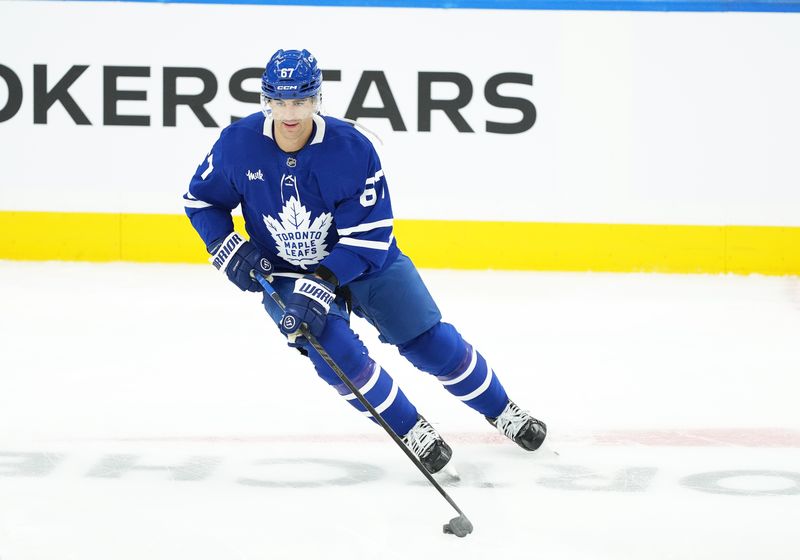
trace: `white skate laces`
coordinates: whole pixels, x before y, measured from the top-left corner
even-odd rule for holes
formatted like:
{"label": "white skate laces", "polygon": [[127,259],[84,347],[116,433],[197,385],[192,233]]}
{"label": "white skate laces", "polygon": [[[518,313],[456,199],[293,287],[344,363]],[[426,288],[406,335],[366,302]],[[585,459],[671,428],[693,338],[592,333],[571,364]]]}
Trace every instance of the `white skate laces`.
{"label": "white skate laces", "polygon": [[531,417],[527,412],[522,410],[514,403],[509,401],[502,413],[495,419],[495,425],[500,433],[511,439],[515,439],[515,437]]}
{"label": "white skate laces", "polygon": [[495,426],[499,432],[513,441],[523,448],[529,451],[534,451],[540,447],[546,436],[546,424],[532,417],[528,411],[522,410],[510,400],[500,415],[496,418],[487,418],[491,424]]}
{"label": "white skate laces", "polygon": [[448,464],[452,456],[452,450],[431,425],[419,414],[415,425],[401,438],[403,442],[416,457],[429,473],[434,474],[445,468]]}
{"label": "white skate laces", "polygon": [[435,430],[425,419],[420,416],[414,426],[401,439],[411,451],[419,458],[424,457],[436,441],[441,438]]}

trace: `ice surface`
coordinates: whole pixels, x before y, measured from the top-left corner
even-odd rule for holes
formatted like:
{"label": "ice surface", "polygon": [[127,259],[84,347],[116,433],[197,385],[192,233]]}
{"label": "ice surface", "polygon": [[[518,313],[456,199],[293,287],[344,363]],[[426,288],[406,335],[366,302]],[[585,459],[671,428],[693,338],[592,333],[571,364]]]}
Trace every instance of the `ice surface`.
{"label": "ice surface", "polygon": [[210,266],[0,262],[0,560],[366,558],[717,559],[800,558],[797,530],[800,511],[800,279],[767,277],[422,271],[445,316],[484,353],[514,399],[549,424],[551,453],[527,454],[495,433],[483,419],[447,394],[435,380],[413,369],[362,322],[354,323],[374,355],[451,444],[462,481],[444,486],[476,526],[473,534],[461,540],[442,533],[442,525],[456,514],[380,429],[349,408],[280,337],[253,294],[241,294]]}

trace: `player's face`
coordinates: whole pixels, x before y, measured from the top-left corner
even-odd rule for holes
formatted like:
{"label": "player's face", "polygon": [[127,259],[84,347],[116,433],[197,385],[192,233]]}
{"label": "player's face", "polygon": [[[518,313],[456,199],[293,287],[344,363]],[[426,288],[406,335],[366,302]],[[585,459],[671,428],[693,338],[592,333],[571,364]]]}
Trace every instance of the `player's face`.
{"label": "player's face", "polygon": [[272,116],[275,121],[290,122],[304,121],[311,118],[313,114],[317,112],[318,108],[318,99],[316,96],[302,99],[272,99],[268,100],[268,106],[272,112]]}
{"label": "player's face", "polygon": [[267,101],[267,105],[270,110],[276,129],[277,135],[282,139],[290,142],[306,140],[312,129],[312,116],[317,112],[319,105],[319,98],[316,96],[302,99],[271,99]]}

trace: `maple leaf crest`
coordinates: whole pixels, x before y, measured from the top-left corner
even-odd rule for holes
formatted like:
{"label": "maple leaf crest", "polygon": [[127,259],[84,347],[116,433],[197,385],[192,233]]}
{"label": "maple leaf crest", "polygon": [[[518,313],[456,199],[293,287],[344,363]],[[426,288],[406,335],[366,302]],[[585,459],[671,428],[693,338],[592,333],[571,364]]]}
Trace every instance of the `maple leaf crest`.
{"label": "maple leaf crest", "polygon": [[324,212],[311,222],[311,213],[302,205],[298,199],[292,196],[284,205],[278,216],[278,220],[271,216],[264,216],[264,221],[276,244],[278,256],[287,262],[305,270],[310,265],[316,264],[329,254],[325,242],[329,228],[332,222],[332,215]]}

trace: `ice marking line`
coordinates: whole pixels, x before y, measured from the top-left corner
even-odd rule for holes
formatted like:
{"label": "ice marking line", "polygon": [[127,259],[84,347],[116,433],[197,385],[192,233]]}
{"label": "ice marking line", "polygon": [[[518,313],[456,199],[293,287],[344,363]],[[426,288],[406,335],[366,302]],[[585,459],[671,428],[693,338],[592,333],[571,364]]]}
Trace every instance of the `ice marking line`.
{"label": "ice marking line", "polygon": [[[552,439],[560,444],[578,443],[603,446],[692,447],[800,448],[800,430],[781,428],[716,428],[712,429],[648,430],[616,430],[580,433],[576,432],[559,434]],[[215,444],[308,443],[386,443],[385,434],[344,434],[340,433],[322,434],[298,434],[228,435],[159,436],[155,437],[139,436],[108,438],[70,438],[54,440],[45,438],[46,441],[153,443],[211,443]],[[508,444],[508,439],[496,432],[449,432],[441,429],[448,442],[464,444]]]}

